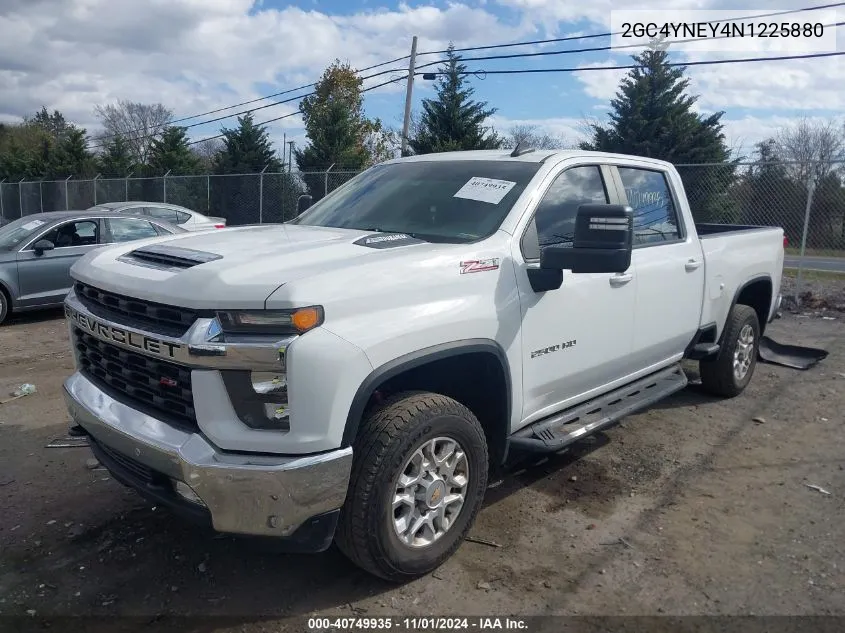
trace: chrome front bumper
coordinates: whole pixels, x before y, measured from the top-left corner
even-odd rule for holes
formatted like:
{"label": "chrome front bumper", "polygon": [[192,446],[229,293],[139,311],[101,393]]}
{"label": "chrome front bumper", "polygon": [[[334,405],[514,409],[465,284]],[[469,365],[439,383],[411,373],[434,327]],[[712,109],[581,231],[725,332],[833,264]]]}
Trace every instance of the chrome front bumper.
{"label": "chrome front bumper", "polygon": [[[290,537],[311,519],[339,509],[345,500],[352,462],[352,449],[348,448],[313,455],[292,457],[255,455],[221,452],[201,435],[178,429],[115,400],[80,373],[75,373],[64,382],[64,395],[71,417],[91,435],[95,443],[102,445],[119,456],[121,462],[140,464],[172,482],[174,497],[179,496],[186,502],[190,497],[176,491],[176,482],[185,483],[201,502],[189,502],[208,512],[213,528],[220,532],[261,536]],[[129,484],[143,492],[141,485]]]}

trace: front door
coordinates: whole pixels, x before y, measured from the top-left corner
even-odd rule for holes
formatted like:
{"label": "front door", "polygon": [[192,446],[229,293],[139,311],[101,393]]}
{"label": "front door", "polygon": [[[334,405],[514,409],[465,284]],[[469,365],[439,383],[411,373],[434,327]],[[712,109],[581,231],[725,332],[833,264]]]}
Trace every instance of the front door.
{"label": "front door", "polygon": [[633,372],[628,359],[632,343],[636,280],[631,274],[575,274],[564,270],[561,288],[542,292],[533,291],[528,275],[528,268],[538,268],[540,249],[555,244],[573,244],[575,219],[579,205],[591,203],[617,203],[618,197],[608,169],[596,164],[574,165],[570,163],[550,180],[521,241],[520,248],[514,251],[522,314],[523,385],[524,389],[523,423],[529,423],[602,392],[607,385]]}
{"label": "front door", "polygon": [[55,248],[38,253],[34,250],[32,242],[18,253],[17,258],[20,293],[20,304],[25,307],[61,304],[73,284],[69,272],[72,265],[82,256],[99,246],[100,242],[100,221],[96,219],[86,219],[67,222],[56,227],[37,239],[50,241]]}

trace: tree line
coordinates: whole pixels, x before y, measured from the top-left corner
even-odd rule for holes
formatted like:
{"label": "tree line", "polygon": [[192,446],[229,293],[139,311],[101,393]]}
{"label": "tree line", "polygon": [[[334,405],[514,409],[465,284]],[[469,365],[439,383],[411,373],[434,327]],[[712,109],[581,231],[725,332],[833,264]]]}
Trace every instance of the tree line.
{"label": "tree line", "polygon": [[[842,171],[833,161],[842,159],[845,152],[845,130],[841,123],[816,123],[805,120],[754,147],[749,157],[727,147],[722,120],[724,111],[704,115],[696,110],[697,95],[691,94],[685,67],[670,66],[666,47],[657,43],[633,57],[635,67],[622,79],[606,120],[586,122],[580,149],[642,155],[681,164],[705,164],[709,167],[682,169],[684,184],[698,219],[718,221],[742,219],[755,210],[794,208],[784,200],[806,196],[809,176],[813,179],[817,203],[833,210],[818,214],[823,229],[845,234],[845,205],[841,204]],[[161,104],[120,103],[94,108],[102,130],[94,135],[46,108],[18,124],[0,124],[0,177],[8,180],[90,178],[99,173],[104,177],[207,174],[235,174],[284,172],[284,148],[276,152],[267,130],[258,125],[250,113],[238,118],[234,128],[223,127],[218,139],[192,144],[185,128],[172,123],[173,112]],[[351,65],[336,59],[322,74],[311,93],[299,105],[308,143],[292,153],[307,192],[318,200],[326,190],[324,170],[358,171],[399,154],[402,133],[365,114],[363,81]],[[422,100],[421,110],[414,114],[407,144],[409,154],[464,150],[511,148],[520,143],[542,149],[572,147],[562,138],[547,134],[535,126],[514,126],[503,135],[488,123],[498,110],[475,96],[466,67],[451,45],[439,70],[433,97]],[[282,174],[272,187],[299,196],[303,185]],[[228,196],[249,203],[247,191]],[[794,219],[783,219],[792,228]],[[792,162],[796,167],[774,164]]]}

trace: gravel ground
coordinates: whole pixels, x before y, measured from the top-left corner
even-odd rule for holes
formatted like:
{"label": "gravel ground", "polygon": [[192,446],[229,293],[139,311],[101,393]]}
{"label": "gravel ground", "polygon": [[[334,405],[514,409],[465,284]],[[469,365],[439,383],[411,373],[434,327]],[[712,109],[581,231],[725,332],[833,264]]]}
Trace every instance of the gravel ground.
{"label": "gravel ground", "polygon": [[89,448],[46,449],[45,444],[65,433],[68,419],[60,395],[61,381],[73,370],[63,322],[57,312],[17,319],[0,329],[0,395],[27,381],[38,386],[35,394],[0,405],[0,616],[144,616],[110,621],[106,630],[160,630],[173,614],[229,616],[180,626],[179,630],[252,632],[283,629],[279,618],[317,614],[332,616],[543,614],[648,615],[671,614],[845,615],[845,474],[841,450],[845,436],[845,334],[842,319],[786,314],[769,329],[774,340],[825,347],[831,356],[807,372],[760,364],[749,389],[737,399],[723,402],[703,395],[694,386],[562,455],[508,474],[489,494],[471,535],[499,546],[468,542],[441,569],[425,578],[397,587],[370,578],[333,550],[315,557],[282,555],[248,541],[202,533],[111,480],[105,471],[88,468]]}
{"label": "gravel ground", "polygon": [[810,311],[822,313],[829,312],[845,312],[845,275],[824,277],[817,277],[811,272],[804,275],[798,295],[799,302],[795,301],[797,285],[795,276],[784,276],[781,285],[781,291],[784,297],[784,308],[800,313]]}

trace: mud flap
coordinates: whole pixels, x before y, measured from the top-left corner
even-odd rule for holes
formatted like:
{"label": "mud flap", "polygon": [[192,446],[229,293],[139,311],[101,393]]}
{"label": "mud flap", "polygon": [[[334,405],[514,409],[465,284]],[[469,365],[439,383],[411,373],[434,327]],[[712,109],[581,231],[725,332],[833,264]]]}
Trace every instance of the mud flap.
{"label": "mud flap", "polygon": [[802,370],[810,369],[828,356],[828,352],[822,349],[777,343],[767,336],[763,336],[760,341],[758,356],[761,362]]}

